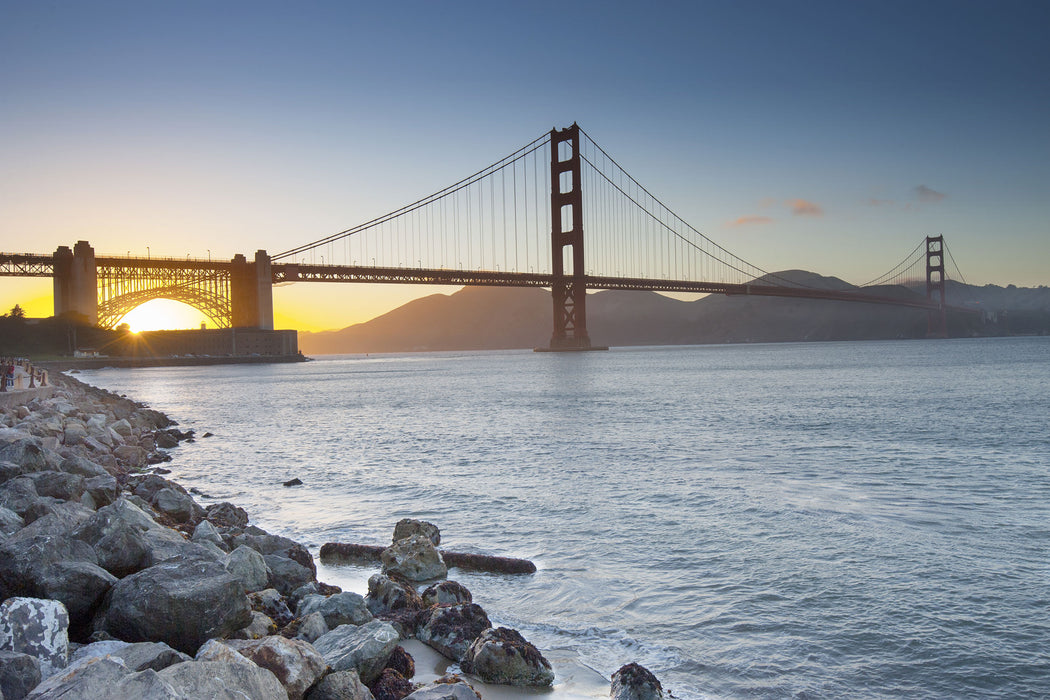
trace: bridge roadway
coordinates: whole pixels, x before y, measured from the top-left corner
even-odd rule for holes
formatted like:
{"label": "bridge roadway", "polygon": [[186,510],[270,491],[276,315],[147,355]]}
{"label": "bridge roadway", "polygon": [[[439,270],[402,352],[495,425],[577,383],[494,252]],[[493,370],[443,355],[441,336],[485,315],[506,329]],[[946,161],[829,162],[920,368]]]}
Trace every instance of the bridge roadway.
{"label": "bridge roadway", "polygon": [[[272,284],[276,285],[299,282],[421,284],[425,285],[527,287],[550,288],[555,282],[554,274],[478,270],[328,265],[293,263],[271,263]],[[583,280],[588,290],[624,290],[783,297],[845,301],[900,306],[931,310],[941,309],[937,301],[917,295],[911,297],[868,294],[860,291],[819,289],[815,288],[660,279],[632,278],[587,275]],[[98,267],[122,267],[126,269],[166,269],[229,272],[234,266],[232,261],[151,257],[99,256],[94,259]],[[25,277],[53,277],[53,256],[37,254],[0,254],[0,276]],[[973,312],[970,308],[948,306],[951,310]]]}

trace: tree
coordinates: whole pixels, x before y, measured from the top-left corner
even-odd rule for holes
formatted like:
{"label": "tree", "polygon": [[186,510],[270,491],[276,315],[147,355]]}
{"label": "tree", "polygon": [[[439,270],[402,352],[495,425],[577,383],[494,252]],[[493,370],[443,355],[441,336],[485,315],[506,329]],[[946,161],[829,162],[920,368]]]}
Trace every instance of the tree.
{"label": "tree", "polygon": [[13,319],[24,320],[25,318],[25,312],[19,304],[16,304],[9,312],[8,316]]}

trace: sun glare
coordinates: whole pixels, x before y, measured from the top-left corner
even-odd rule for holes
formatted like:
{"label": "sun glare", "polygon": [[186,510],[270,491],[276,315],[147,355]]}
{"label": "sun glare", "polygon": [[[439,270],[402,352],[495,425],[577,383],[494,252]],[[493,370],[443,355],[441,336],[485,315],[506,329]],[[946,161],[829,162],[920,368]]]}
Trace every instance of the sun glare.
{"label": "sun glare", "polygon": [[127,314],[121,319],[121,323],[127,323],[132,331],[136,333],[144,331],[157,330],[192,329],[200,328],[208,319],[203,313],[183,303],[164,299],[158,299],[147,302],[136,308]]}

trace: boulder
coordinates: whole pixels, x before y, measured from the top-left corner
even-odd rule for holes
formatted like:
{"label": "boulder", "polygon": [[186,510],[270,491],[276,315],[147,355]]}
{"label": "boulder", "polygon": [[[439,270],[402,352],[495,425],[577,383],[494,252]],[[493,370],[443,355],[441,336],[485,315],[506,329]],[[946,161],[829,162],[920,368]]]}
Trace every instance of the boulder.
{"label": "boulder", "polygon": [[399,635],[393,627],[385,622],[375,620],[362,626],[344,625],[315,640],[313,646],[321,654],[332,669],[338,671],[355,669],[364,684],[371,683],[379,674],[399,641]]}
{"label": "boulder", "polygon": [[270,636],[257,640],[229,640],[227,644],[260,667],[270,670],[284,686],[290,700],[301,700],[308,689],[314,685],[324,674],[327,669],[325,659],[309,644],[303,641],[276,636]]}
{"label": "boulder", "polygon": [[285,600],[276,589],[267,589],[249,594],[248,599],[252,610],[262,612],[273,620],[279,627],[283,627],[293,620],[293,614],[286,604]]}
{"label": "boulder", "polygon": [[374,696],[366,686],[362,684],[356,671],[352,670],[334,672],[327,675],[307,693],[306,700],[374,700]]}
{"label": "boulder", "polygon": [[244,627],[251,621],[250,609],[242,583],[217,562],[191,557],[166,561],[121,579],[114,585],[96,622],[96,628],[128,641],[163,641],[179,651],[192,654],[209,638],[224,636]]}
{"label": "boulder", "polygon": [[368,590],[365,602],[370,612],[374,615],[405,610],[418,611],[425,607],[424,602],[420,597],[413,586],[405,582],[389,577],[384,574],[374,574],[368,580]]}
{"label": "boulder", "polygon": [[416,535],[424,535],[436,546],[440,545],[440,532],[437,526],[425,521],[406,518],[396,522],[393,534],[392,543]]}
{"label": "boulder", "polygon": [[452,605],[472,602],[472,596],[469,590],[457,581],[445,580],[434,584],[425,589],[421,595],[422,604],[425,608],[437,605]]}
{"label": "boulder", "polygon": [[272,619],[260,612],[252,610],[251,613],[251,620],[247,626],[231,634],[231,639],[244,640],[255,640],[274,635],[278,630],[277,626]]}
{"label": "boulder", "polygon": [[[250,593],[267,588],[270,573],[263,556],[256,551],[243,545],[235,549],[226,556],[225,566],[228,571],[242,581],[246,591]],[[209,524],[204,520],[201,525]]]}
{"label": "boulder", "polygon": [[268,586],[286,595],[305,584],[314,581],[316,577],[314,570],[303,565],[299,562],[290,558],[275,554],[265,554],[263,558],[270,573],[268,579]]}
{"label": "boulder", "polygon": [[78,700],[103,700],[107,698],[122,697],[115,693],[116,688],[129,673],[129,669],[118,659],[110,657],[87,657],[53,674],[45,674],[44,680],[26,696],[28,700],[44,700],[74,698]]}
{"label": "boulder", "polygon": [[401,646],[395,648],[387,662],[386,667],[398,671],[405,679],[411,679],[415,674],[415,665],[413,657]]}
{"label": "boulder", "polygon": [[80,455],[73,454],[64,458],[60,464],[59,469],[67,473],[80,475],[86,479],[101,476],[108,476],[109,474],[102,466]]}
{"label": "boulder", "polygon": [[481,700],[481,696],[468,684],[456,675],[451,675],[439,679],[433,683],[423,687],[406,696],[405,700]]}
{"label": "boulder", "polygon": [[333,629],[343,624],[362,625],[371,621],[373,617],[369,611],[362,596],[352,592],[345,592],[329,596],[311,595],[303,599],[296,608],[296,617],[302,617],[314,612],[320,612],[323,617],[328,628]]}
{"label": "boulder", "polygon": [[27,511],[40,497],[36,490],[34,482],[25,475],[9,479],[0,486],[0,505],[24,517]]}
{"label": "boulder", "polygon": [[423,535],[416,534],[404,539],[399,540],[383,551],[381,555],[383,573],[397,575],[412,581],[422,581],[447,576],[447,569],[441,556],[430,539]]}
{"label": "boulder", "polygon": [[369,688],[376,700],[401,700],[413,691],[413,684],[396,670],[389,668],[384,668],[377,679],[370,684]]}
{"label": "boulder", "polygon": [[191,541],[195,543],[202,544],[206,542],[213,544],[226,552],[227,547],[221,535],[215,526],[210,522],[206,520],[202,520],[195,528],[191,537]]}
{"label": "boulder", "polygon": [[204,517],[204,510],[187,494],[171,488],[165,488],[157,491],[149,501],[157,512],[165,515],[177,523],[198,522]]}
{"label": "boulder", "polygon": [[110,656],[120,659],[132,673],[149,669],[158,671],[174,664],[189,661],[192,657],[177,651],[162,642],[152,642],[130,643],[117,640],[111,640],[91,643],[77,649],[73,656],[73,663],[78,662],[84,658]]}
{"label": "boulder", "polygon": [[253,662],[241,654],[226,643],[218,640],[212,639],[201,646],[196,655],[195,660],[200,661],[215,661],[231,663],[239,663],[243,665],[254,665]]}
{"label": "boulder", "polygon": [[311,554],[304,546],[288,538],[275,535],[268,534],[263,531],[254,532],[252,528],[246,528],[242,534],[232,536],[229,542],[231,549],[241,545],[245,545],[254,549],[265,556],[274,555],[290,559],[310,571],[311,576],[307,581],[313,581],[316,577],[316,567]]}
{"label": "boulder", "polygon": [[222,527],[245,528],[248,524],[248,514],[244,509],[227,502],[223,502],[210,505],[206,508],[206,519],[215,525]]}
{"label": "boulder", "polygon": [[41,677],[45,678],[67,666],[69,643],[68,639],[69,617],[65,608],[59,601],[30,598],[14,597],[0,602],[0,649],[26,654],[38,660]]}
{"label": "boulder", "polygon": [[10,462],[18,465],[25,473],[48,469],[49,461],[44,449],[40,447],[35,439],[28,437],[24,437],[0,445],[0,461]]}
{"label": "boulder", "polygon": [[624,665],[614,673],[611,684],[610,697],[614,700],[661,700],[665,697],[659,680],[647,668],[635,663]]}
{"label": "boulder", "polygon": [[298,619],[298,625],[295,631],[294,637],[312,643],[325,634],[331,631],[324,618],[320,612],[313,612]]}
{"label": "boulder", "polygon": [[118,497],[120,493],[120,488],[116,479],[112,476],[107,474],[87,478],[84,482],[84,492],[90,495],[97,507],[103,507],[112,504]]}
{"label": "boulder", "polygon": [[486,629],[471,645],[460,664],[463,670],[476,676],[486,683],[519,686],[549,686],[553,684],[554,674],[551,665],[534,646],[515,630],[503,627]]}
{"label": "boulder", "polygon": [[13,511],[0,505],[0,534],[9,535],[23,528],[25,524],[23,518]]}
{"label": "boulder", "polygon": [[447,657],[458,662],[462,660],[471,644],[491,625],[485,611],[478,605],[471,602],[457,605],[434,607],[426,610],[420,615],[417,635],[418,639]]}
{"label": "boulder", "polygon": [[133,468],[140,468],[146,465],[148,456],[147,452],[137,445],[120,445],[112,450],[112,454],[120,461]]}
{"label": "boulder", "polygon": [[185,698],[207,698],[211,700],[287,700],[288,696],[284,688],[273,673],[256,665],[213,661],[194,661],[175,665],[161,671],[158,675]]}
{"label": "boulder", "polygon": [[34,657],[25,653],[4,650],[0,650],[0,698],[7,700],[21,700],[34,688],[41,682],[41,673],[40,662]]}
{"label": "boulder", "polygon": [[85,490],[85,479],[81,476],[64,472],[47,470],[32,473],[26,476],[33,481],[38,496],[46,496],[69,501],[79,499]]}

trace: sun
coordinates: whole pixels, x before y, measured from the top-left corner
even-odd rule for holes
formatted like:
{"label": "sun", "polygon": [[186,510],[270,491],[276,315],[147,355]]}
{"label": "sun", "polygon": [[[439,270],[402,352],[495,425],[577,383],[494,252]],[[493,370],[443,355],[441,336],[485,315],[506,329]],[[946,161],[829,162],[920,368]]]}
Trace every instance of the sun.
{"label": "sun", "polygon": [[140,305],[123,317],[119,322],[128,324],[132,332],[138,333],[143,331],[160,330],[191,329],[199,328],[208,321],[207,317],[199,311],[183,303],[165,299],[155,299]]}

